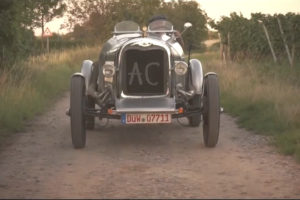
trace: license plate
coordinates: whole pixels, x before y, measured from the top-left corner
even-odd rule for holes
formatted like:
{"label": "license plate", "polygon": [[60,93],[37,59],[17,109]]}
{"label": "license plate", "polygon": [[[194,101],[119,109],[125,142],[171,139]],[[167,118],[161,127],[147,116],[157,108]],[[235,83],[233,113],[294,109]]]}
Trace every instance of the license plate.
{"label": "license plate", "polygon": [[148,124],[167,123],[171,123],[171,114],[161,113],[144,113],[140,114],[133,113],[135,114],[131,114],[125,113],[127,114],[122,114],[121,121],[124,124]]}

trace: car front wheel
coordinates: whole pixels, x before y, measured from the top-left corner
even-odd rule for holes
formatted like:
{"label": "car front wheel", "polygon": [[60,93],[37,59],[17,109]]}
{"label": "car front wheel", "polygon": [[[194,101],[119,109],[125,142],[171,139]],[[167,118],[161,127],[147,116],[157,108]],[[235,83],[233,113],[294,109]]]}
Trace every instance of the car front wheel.
{"label": "car front wheel", "polygon": [[71,131],[72,143],[75,149],[76,148],[82,148],[85,146],[86,140],[85,119],[84,111],[85,107],[85,85],[84,78],[80,76],[73,76],[71,79],[71,84],[70,105],[70,109]]}
{"label": "car front wheel", "polygon": [[219,92],[219,88],[218,79],[217,75],[213,74],[208,74],[204,79],[204,88],[203,109],[203,133],[204,143],[206,147],[215,147],[218,141],[219,136],[220,118],[220,111]]}

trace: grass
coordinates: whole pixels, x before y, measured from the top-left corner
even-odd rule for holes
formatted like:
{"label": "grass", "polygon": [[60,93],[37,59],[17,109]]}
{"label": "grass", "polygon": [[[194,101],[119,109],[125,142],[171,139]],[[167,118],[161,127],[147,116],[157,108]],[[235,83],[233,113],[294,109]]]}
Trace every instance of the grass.
{"label": "grass", "polygon": [[70,76],[76,71],[80,71],[81,64],[84,59],[88,59],[95,60],[100,47],[82,47],[60,52],[54,52],[49,54],[30,58],[26,61],[17,64],[8,70],[0,72],[0,137],[4,137],[9,133],[23,130],[25,121],[33,118],[36,114],[43,113],[55,99],[69,88]]}
{"label": "grass", "polygon": [[203,64],[204,71],[214,71],[218,73],[219,77],[221,93],[221,104],[224,108],[225,112],[237,117],[237,121],[240,126],[253,131],[256,133],[273,136],[273,144],[277,146],[280,151],[285,154],[294,156],[300,162],[300,81],[299,77],[300,73],[300,63],[292,70],[287,64],[279,65],[275,65],[270,62],[265,62],[245,61],[241,63],[232,63],[222,64],[216,52],[206,52],[208,53],[195,55],[194,56],[200,58]]}

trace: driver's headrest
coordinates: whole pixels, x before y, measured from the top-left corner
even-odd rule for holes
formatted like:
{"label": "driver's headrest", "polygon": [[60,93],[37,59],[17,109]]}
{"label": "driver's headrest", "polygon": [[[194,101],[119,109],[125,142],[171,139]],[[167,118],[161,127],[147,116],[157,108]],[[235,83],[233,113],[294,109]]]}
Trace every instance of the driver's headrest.
{"label": "driver's headrest", "polygon": [[148,25],[149,24],[154,21],[159,20],[167,20],[167,19],[165,15],[158,15],[151,17],[152,18],[148,21]]}

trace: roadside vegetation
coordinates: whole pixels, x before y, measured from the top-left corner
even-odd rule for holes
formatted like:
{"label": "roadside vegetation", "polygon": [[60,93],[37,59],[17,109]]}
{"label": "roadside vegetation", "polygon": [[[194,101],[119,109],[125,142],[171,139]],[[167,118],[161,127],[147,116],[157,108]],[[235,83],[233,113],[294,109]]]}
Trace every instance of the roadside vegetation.
{"label": "roadside vegetation", "polygon": [[[66,4],[60,0],[53,0],[49,1],[39,0],[1,0],[0,5],[0,71],[4,68],[9,68],[18,61],[28,58],[28,56],[40,54],[45,52],[46,40],[42,38],[35,37],[34,32],[34,28],[39,28],[44,33],[46,23],[57,17],[62,16],[66,8]],[[68,38],[57,35],[55,35],[55,45],[49,44],[56,48],[60,49],[63,47],[74,46],[75,41],[69,41],[61,42],[62,39],[66,40]],[[53,43],[51,39],[51,43]]]}
{"label": "roadside vegetation", "polygon": [[210,21],[210,25],[220,34],[223,51],[228,59],[235,60],[251,59],[256,60],[265,60],[266,57],[274,57],[274,62],[281,63],[284,61],[289,60],[291,66],[296,66],[300,53],[300,14],[293,13],[268,15],[260,13],[252,13],[250,18],[245,18],[242,14],[238,14],[234,12],[228,17],[222,17],[220,21]]}
{"label": "roadside vegetation", "polygon": [[32,119],[35,115],[40,113],[51,106],[52,101],[68,89],[71,74],[80,70],[81,64],[84,59],[88,59],[95,60],[99,51],[99,46],[95,47],[82,47],[63,51],[59,51],[48,54],[35,57],[31,57],[26,61],[14,65],[9,70],[5,70],[0,73],[0,136],[7,131],[19,131],[23,129],[25,120]]}
{"label": "roadside vegetation", "polygon": [[[300,162],[300,105],[299,101],[300,97],[300,68],[290,68],[288,63],[275,65],[270,61],[262,61],[244,60],[240,62],[230,62],[225,65],[220,58],[219,53],[215,51],[211,51],[203,54],[195,54],[193,55],[201,59],[205,72],[214,71],[218,74],[220,83],[221,95],[221,106],[224,107],[224,111],[235,117],[240,126],[257,133],[271,136],[272,142],[284,154],[293,156]],[[295,64],[300,67],[300,62]]]}
{"label": "roadside vegetation", "polygon": [[300,105],[299,101],[300,97],[300,63],[299,56],[300,28],[299,23],[300,19],[300,15],[295,13],[268,15],[260,13],[252,13],[249,19],[235,13],[231,13],[230,17],[222,17],[220,21],[210,21],[210,25],[218,31],[221,41],[211,46],[205,54],[200,55],[206,71],[216,71],[219,75],[221,91],[221,102],[226,112],[236,117],[239,125],[260,134],[268,135],[272,136],[272,143],[277,146],[282,153],[294,156],[300,162]]}

